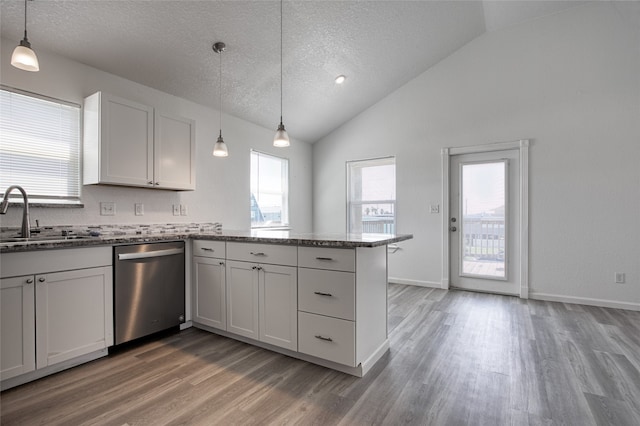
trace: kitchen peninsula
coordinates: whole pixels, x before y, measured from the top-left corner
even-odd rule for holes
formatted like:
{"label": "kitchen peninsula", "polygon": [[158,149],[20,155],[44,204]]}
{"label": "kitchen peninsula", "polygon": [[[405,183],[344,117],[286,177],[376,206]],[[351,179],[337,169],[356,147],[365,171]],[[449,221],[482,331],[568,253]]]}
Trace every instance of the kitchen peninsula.
{"label": "kitchen peninsula", "polygon": [[[2,341],[3,347],[15,347],[18,364],[1,366],[12,374],[3,374],[3,388],[23,383],[107,354],[107,348],[113,345],[111,253],[114,246],[131,244],[181,240],[188,241],[186,276],[187,316],[185,326],[189,325],[357,376],[363,376],[389,348],[387,337],[387,245],[410,239],[411,235],[364,234],[360,235],[316,234],[298,234],[288,231],[223,231],[212,224],[191,224],[187,225],[133,225],[90,227],[52,227],[27,240],[20,239],[5,229],[0,237],[1,273],[4,291],[34,296],[34,281],[41,277],[99,267],[100,282],[96,281],[94,303],[101,302],[101,307],[90,312],[96,318],[85,318],[84,324],[93,324],[100,344],[91,346],[79,341],[70,342],[65,359],[51,357],[40,372],[40,364],[27,359],[46,359],[47,354],[35,354],[33,342],[24,341],[22,346]],[[73,311],[83,307],[79,291],[59,311],[74,317]],[[68,335],[74,331],[64,328],[57,333],[49,325],[24,321],[25,327],[47,327],[50,339]],[[31,318],[32,306],[12,304],[15,315]],[[12,298],[2,298],[4,308]],[[34,336],[29,330],[24,330],[23,336]]]}

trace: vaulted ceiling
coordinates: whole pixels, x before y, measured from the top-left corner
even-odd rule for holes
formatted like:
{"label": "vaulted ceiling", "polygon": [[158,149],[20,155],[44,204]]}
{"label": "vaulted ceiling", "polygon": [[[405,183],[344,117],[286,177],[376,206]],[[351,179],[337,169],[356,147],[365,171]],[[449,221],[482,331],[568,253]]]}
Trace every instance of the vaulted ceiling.
{"label": "vaulted ceiling", "polygon": [[[224,41],[228,49],[222,54],[223,108],[226,113],[274,130],[279,122],[280,108],[280,1],[215,1],[69,0],[65,1],[29,0],[28,37],[35,51],[46,50],[156,89],[217,109],[219,105],[219,56],[211,50],[213,42]],[[573,1],[284,1],[283,6],[283,84],[284,122],[291,136],[302,141],[315,142],[359,113],[483,33],[577,6],[585,2]],[[24,4],[22,0],[1,0],[0,8],[1,38],[18,41],[23,34]],[[340,73],[348,77],[343,85],[335,85],[334,80]]]}

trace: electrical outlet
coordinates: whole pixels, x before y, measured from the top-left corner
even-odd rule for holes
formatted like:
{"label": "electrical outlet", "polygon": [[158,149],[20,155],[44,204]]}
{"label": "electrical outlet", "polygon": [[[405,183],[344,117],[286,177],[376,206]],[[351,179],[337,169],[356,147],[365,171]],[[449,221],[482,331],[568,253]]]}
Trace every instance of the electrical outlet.
{"label": "electrical outlet", "polygon": [[175,216],[179,216],[180,214],[180,205],[178,204],[173,204],[173,215]]}
{"label": "electrical outlet", "polygon": [[100,205],[100,215],[105,216],[115,216],[116,214],[116,206],[115,202],[101,202]]}
{"label": "electrical outlet", "polygon": [[187,205],[185,204],[180,204],[180,215],[183,216],[187,216],[188,214]]}
{"label": "electrical outlet", "polygon": [[615,283],[625,283],[625,273],[621,272],[616,272],[615,275]]}
{"label": "electrical outlet", "polygon": [[430,205],[430,213],[433,214],[439,213],[439,205],[437,204],[433,205]]}
{"label": "electrical outlet", "polygon": [[135,214],[136,216],[140,216],[144,215],[144,205],[141,203],[135,203]]}

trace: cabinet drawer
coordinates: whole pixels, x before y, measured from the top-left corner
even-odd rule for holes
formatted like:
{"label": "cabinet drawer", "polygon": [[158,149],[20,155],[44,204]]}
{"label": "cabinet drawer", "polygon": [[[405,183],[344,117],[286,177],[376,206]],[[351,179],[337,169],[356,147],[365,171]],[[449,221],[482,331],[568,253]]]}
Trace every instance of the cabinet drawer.
{"label": "cabinet drawer", "polygon": [[299,339],[298,337],[299,352],[345,365],[355,367],[355,322],[344,320],[313,314],[303,312],[299,312],[298,317]]}
{"label": "cabinet drawer", "polygon": [[227,259],[269,264],[275,264],[293,266],[297,266],[297,257],[296,246],[253,243],[249,243],[227,242]]}
{"label": "cabinet drawer", "polygon": [[349,320],[355,320],[355,274],[350,272],[321,270],[315,269],[299,268],[298,273],[298,282],[299,310]]}
{"label": "cabinet drawer", "polygon": [[204,240],[193,240],[193,256],[211,257],[220,258],[225,258],[226,254],[224,241]]}
{"label": "cabinet drawer", "polygon": [[349,249],[324,248],[316,247],[299,247],[298,252],[299,266],[304,267],[322,269],[355,272],[355,249]]}

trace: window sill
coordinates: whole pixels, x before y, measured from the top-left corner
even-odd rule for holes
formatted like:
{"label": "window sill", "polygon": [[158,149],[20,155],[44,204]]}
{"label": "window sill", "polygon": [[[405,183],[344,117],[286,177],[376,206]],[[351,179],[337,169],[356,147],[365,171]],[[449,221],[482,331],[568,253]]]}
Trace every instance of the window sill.
{"label": "window sill", "polygon": [[[53,200],[36,199],[32,200],[29,200],[29,208],[84,208],[84,204],[80,201],[60,200],[53,201]],[[9,201],[9,207],[22,207],[24,202],[15,200],[17,201]]]}

